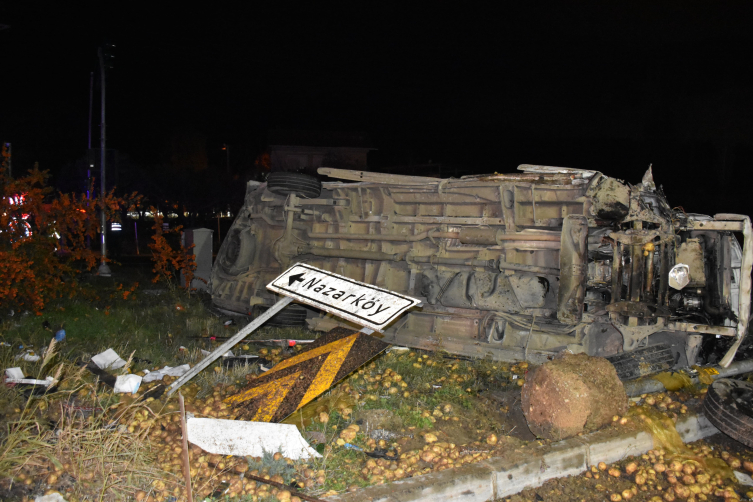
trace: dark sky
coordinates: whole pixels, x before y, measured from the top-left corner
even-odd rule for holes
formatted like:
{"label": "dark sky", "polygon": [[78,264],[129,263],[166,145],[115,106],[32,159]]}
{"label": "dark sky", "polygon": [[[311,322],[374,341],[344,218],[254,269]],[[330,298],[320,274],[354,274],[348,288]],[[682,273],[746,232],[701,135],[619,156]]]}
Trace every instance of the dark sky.
{"label": "dark sky", "polygon": [[469,3],[374,3],[310,4],[253,2],[242,8],[216,7],[211,3],[165,9],[111,1],[104,10],[27,2],[20,6],[0,9],[0,47],[2,58],[0,140],[13,142],[15,167],[26,167],[36,161],[53,172],[85,152],[87,137],[89,73],[97,70],[96,45],[107,38],[115,44],[115,68],[107,74],[108,143],[145,166],[157,162],[176,129],[206,134],[211,162],[222,162],[219,146],[225,142],[261,151],[271,128],[367,131],[378,150],[370,159],[374,167],[431,161],[482,172],[514,170],[521,162],[596,169],[637,183],[649,162],[675,204],[705,203],[704,209],[750,212],[740,181],[753,163],[753,2],[686,1],[674,2],[502,2],[493,10]]}

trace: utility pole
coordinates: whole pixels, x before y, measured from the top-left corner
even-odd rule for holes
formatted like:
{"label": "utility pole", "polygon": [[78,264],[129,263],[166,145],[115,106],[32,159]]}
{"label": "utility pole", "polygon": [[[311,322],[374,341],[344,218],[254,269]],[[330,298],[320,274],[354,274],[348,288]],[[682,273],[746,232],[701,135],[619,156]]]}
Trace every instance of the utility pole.
{"label": "utility pole", "polygon": [[92,123],[92,114],[93,96],[93,92],[94,72],[90,72],[90,81],[89,104],[89,110],[88,133],[88,149],[91,150],[91,141],[92,133],[91,135]]}
{"label": "utility pole", "polygon": [[112,275],[109,267],[106,262],[106,220],[105,195],[106,191],[105,178],[106,138],[105,105],[105,75],[106,71],[104,48],[100,47],[98,50],[98,55],[100,66],[101,100],[100,148],[100,183],[101,215],[101,263],[98,269],[98,275],[105,277],[109,277]]}
{"label": "utility pole", "polygon": [[91,150],[92,128],[92,118],[93,98],[93,94],[94,72],[90,72],[90,81],[89,104],[88,138],[87,157],[87,161],[88,165],[87,170],[87,179],[86,186],[87,200],[91,197],[90,191],[91,177],[91,170],[93,167],[93,158]]}

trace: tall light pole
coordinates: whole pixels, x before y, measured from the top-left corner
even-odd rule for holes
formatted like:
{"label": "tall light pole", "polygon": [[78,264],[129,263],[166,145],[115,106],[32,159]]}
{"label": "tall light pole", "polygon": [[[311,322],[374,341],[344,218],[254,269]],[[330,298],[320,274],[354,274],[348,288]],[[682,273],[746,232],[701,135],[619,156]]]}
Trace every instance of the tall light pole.
{"label": "tall light pole", "polygon": [[[87,200],[91,197],[90,191],[91,177],[91,169],[95,166],[93,165],[92,144],[92,120],[93,98],[94,72],[90,72],[89,106],[88,135],[87,160],[88,165],[87,168],[87,177],[86,186]],[[89,239],[87,236],[87,248],[89,245]],[[91,188],[93,192],[93,187],[91,187]]]}
{"label": "tall light pole", "polygon": [[101,183],[100,187],[101,209],[101,262],[98,271],[99,276],[108,277],[112,275],[109,267],[106,262],[106,225],[105,194],[106,190],[105,181],[106,135],[105,110],[105,57],[103,47],[98,48],[98,55],[100,66],[101,100],[100,148],[100,177]]}

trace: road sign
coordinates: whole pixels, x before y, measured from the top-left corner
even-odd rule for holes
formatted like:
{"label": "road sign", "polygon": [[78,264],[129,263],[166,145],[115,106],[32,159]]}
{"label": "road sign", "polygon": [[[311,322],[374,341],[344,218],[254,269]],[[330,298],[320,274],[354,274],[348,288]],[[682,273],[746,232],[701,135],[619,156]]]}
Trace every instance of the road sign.
{"label": "road sign", "polygon": [[282,361],[252,381],[250,386],[240,393],[225,399],[225,402],[244,409],[240,412],[246,419],[261,422],[280,422],[292,413],[318,396],[340,380],[385,349],[389,344],[367,334],[340,327],[332,330],[307,347],[305,351]]}
{"label": "road sign", "polygon": [[296,264],[279,276],[266,287],[271,290],[354,322],[362,326],[367,326],[380,332],[403,312],[411,307],[421,305],[420,300],[383,289],[304,264]]}

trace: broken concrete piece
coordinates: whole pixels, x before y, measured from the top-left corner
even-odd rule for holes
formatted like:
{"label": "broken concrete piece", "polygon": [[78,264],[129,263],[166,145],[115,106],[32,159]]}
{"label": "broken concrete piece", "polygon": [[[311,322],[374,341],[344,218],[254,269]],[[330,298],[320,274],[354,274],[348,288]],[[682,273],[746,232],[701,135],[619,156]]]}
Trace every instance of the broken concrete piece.
{"label": "broken concrete piece", "polygon": [[129,374],[127,375],[123,375],[117,376],[113,389],[114,393],[133,393],[137,392],[139,388],[142,381],[142,377],[134,374]]}
{"label": "broken concrete piece", "polygon": [[321,457],[303,438],[295,425],[240,421],[204,418],[189,418],[186,425],[187,429],[188,441],[213,454],[244,456],[263,456],[265,452],[279,452],[285,457],[295,460]]}
{"label": "broken concrete piece", "polygon": [[126,363],[112,348],[108,348],[107,350],[92,357],[91,361],[95,363],[100,369],[117,369],[126,365]]}
{"label": "broken concrete piece", "polygon": [[592,357],[585,354],[565,354],[534,369],[528,374],[522,390],[522,408],[530,430],[537,437],[556,440],[564,439],[585,431],[591,431],[611,422],[614,415],[621,415],[627,411],[628,401],[622,383],[617,376],[614,366],[604,358]]}

